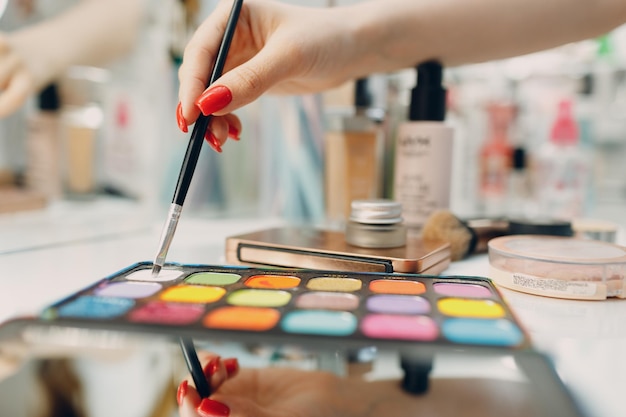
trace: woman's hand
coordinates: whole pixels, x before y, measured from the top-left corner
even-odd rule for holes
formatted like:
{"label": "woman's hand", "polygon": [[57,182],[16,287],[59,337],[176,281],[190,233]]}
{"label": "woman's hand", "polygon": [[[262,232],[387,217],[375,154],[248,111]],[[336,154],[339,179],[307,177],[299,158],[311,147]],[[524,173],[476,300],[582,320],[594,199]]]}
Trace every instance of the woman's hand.
{"label": "woman's hand", "polygon": [[201,361],[204,365],[204,372],[210,382],[213,393],[208,399],[201,399],[192,384],[191,380],[185,380],[180,384],[177,394],[181,417],[230,416],[234,417],[253,416],[257,417],[282,416],[288,417],[303,416],[314,416],[325,417],[354,415],[344,410],[340,402],[341,379],[327,372],[311,372],[285,368],[239,369],[235,358],[224,359],[212,354],[199,354]]}
{"label": "woman's hand", "polygon": [[[215,11],[203,22],[187,45],[179,72],[180,85],[177,118],[180,129],[186,131],[188,125],[195,122],[200,113],[224,117],[214,117],[206,138],[218,152],[228,136],[238,137],[241,127],[239,121],[229,113],[253,101],[267,91],[285,94],[299,94],[315,92],[338,85],[365,70],[359,66],[362,54],[350,25],[350,17],[345,8],[311,8],[293,6],[278,2],[250,0],[244,1],[223,74],[214,84],[207,89],[207,84],[233,1],[226,0],[219,3]],[[371,66],[364,71],[372,71]]]}
{"label": "woman's hand", "polygon": [[537,415],[529,383],[481,378],[450,378],[432,379],[429,391],[422,395],[412,395],[403,391],[397,379],[368,381],[359,377],[342,378],[327,372],[301,370],[283,367],[278,368],[240,369],[235,358],[222,359],[215,355],[205,353],[199,355],[210,382],[213,394],[207,399],[201,399],[190,380],[183,381],[178,388],[177,398],[181,417],[371,417],[377,416],[394,417],[406,417],[418,415],[426,417],[456,417],[460,415],[468,417],[525,417]]}

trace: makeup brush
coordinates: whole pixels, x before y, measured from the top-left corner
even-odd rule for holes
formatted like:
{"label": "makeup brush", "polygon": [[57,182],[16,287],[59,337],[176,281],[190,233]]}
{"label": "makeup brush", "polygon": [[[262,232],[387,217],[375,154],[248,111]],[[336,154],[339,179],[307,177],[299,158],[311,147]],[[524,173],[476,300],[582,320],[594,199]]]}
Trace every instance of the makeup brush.
{"label": "makeup brush", "polygon": [[439,210],[432,213],[426,221],[422,230],[422,238],[425,240],[438,240],[450,243],[451,257],[452,261],[460,260],[473,253],[482,253],[487,251],[487,242],[492,238],[508,234],[508,221],[500,219],[477,219],[470,221],[465,221],[461,220],[448,210]]}
{"label": "makeup brush", "polygon": [[[205,133],[212,116],[205,116],[201,114],[195,123],[182,165],[171,206],[161,236],[158,251],[152,269],[152,276],[157,276],[163,266],[178,223],[184,201],[190,185],[200,153]],[[211,395],[210,385],[205,376],[192,339],[185,337],[180,337],[180,344],[187,367],[191,375],[197,390],[201,398],[206,398]],[[215,63],[210,79],[209,86],[221,76],[242,6],[243,0],[234,0],[223,37],[218,51]]]}
{"label": "makeup brush", "polygon": [[[152,275],[157,276],[163,266],[177,226],[185,199],[197,164],[206,131],[212,116],[205,116],[201,114],[195,123],[185,155],[177,182],[172,202],[161,235],[157,253],[153,264]],[[227,24],[217,55],[215,63],[210,79],[209,86],[221,76],[242,6],[243,0],[234,0]]]}
{"label": "makeup brush", "polygon": [[426,221],[422,230],[422,239],[427,240],[438,240],[450,243],[452,261],[459,260],[476,253],[485,253],[488,249],[488,242],[493,238],[506,235],[519,235],[524,234],[562,236],[573,236],[571,222],[565,220],[548,218],[527,218],[517,219],[495,218],[481,218],[462,220],[449,211],[445,210],[436,210]]}

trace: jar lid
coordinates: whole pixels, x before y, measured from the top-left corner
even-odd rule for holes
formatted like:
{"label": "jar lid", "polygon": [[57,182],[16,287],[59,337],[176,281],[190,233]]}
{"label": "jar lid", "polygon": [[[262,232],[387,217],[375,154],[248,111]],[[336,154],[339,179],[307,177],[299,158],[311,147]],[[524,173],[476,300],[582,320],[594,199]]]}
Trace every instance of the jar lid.
{"label": "jar lid", "polygon": [[392,200],[384,199],[369,199],[367,200],[355,200],[351,202],[351,211],[350,220],[355,222],[369,224],[390,224],[402,222],[402,207],[400,203]]}

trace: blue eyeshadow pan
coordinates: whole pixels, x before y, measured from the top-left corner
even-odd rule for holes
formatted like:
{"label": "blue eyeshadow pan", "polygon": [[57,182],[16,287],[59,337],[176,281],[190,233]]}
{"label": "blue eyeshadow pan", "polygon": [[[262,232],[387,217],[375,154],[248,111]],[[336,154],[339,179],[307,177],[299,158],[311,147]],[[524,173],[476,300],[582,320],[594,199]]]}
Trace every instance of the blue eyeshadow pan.
{"label": "blue eyeshadow pan", "polygon": [[108,297],[88,296],[83,296],[69,302],[60,307],[57,311],[60,317],[80,317],[102,319],[118,317],[124,314],[136,304],[132,299]]}

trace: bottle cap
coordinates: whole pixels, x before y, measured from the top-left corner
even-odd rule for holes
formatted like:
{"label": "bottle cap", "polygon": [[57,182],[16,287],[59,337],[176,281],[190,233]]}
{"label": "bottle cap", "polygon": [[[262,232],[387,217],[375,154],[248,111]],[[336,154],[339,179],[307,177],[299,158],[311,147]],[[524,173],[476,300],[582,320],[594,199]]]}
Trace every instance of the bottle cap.
{"label": "bottle cap", "polygon": [[351,202],[351,211],[350,220],[358,223],[373,224],[392,224],[402,222],[402,207],[400,203],[395,201],[384,199],[371,199],[369,200],[355,200]]}
{"label": "bottle cap", "polygon": [[409,112],[409,119],[413,121],[427,120],[430,121],[442,121],[445,119],[446,107],[446,90],[442,87],[443,71],[442,65],[436,61],[427,61],[417,66],[417,85],[411,91],[411,100]]}
{"label": "bottle cap", "polygon": [[41,91],[38,96],[38,106],[40,110],[53,111],[57,111],[60,107],[60,98],[58,90],[56,84],[50,84]]}

